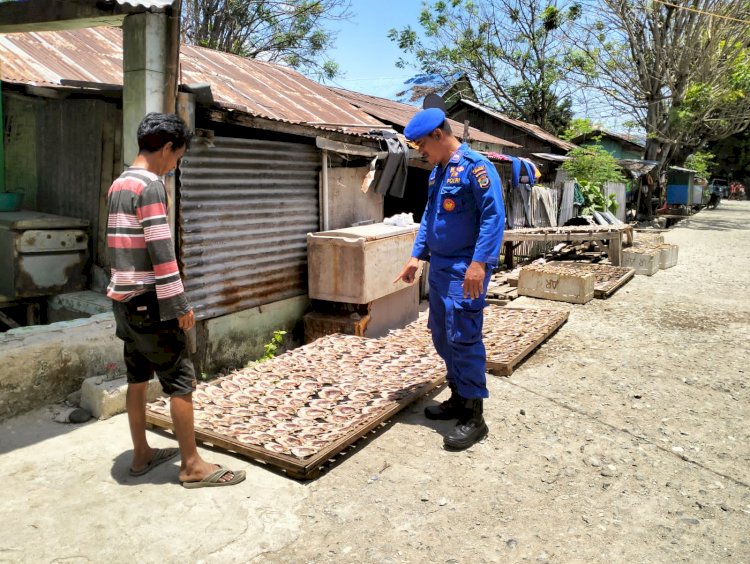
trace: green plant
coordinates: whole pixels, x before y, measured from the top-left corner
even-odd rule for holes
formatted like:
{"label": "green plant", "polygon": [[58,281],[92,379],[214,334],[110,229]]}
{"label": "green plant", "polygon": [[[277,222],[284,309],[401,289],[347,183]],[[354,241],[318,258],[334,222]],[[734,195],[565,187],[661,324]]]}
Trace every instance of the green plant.
{"label": "green plant", "polygon": [[572,159],[563,163],[563,169],[580,182],[587,182],[600,186],[609,181],[616,182],[626,182],[620,171],[620,166],[616,158],[597,144],[573,149],[567,154]]}
{"label": "green plant", "polygon": [[283,341],[283,338],[287,331],[281,330],[276,330],[273,334],[271,339],[268,343],[264,345],[264,355],[255,362],[263,362],[270,359],[274,358],[276,356],[278,349],[281,345]]}
{"label": "green plant", "polygon": [[610,193],[608,197],[604,195],[602,188],[590,182],[582,181],[578,183],[584,202],[580,212],[581,215],[590,215],[595,211],[609,211],[616,214],[618,206],[615,195]]}
{"label": "green plant", "polygon": [[710,174],[708,170],[715,165],[714,158],[714,154],[710,152],[702,152],[698,151],[688,156],[685,162],[685,167],[695,170],[697,176],[708,180]]}

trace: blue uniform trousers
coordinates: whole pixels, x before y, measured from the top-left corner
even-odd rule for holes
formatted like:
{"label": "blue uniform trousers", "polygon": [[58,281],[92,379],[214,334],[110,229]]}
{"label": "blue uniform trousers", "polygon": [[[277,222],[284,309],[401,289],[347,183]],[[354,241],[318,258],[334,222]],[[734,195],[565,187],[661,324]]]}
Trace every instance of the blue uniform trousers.
{"label": "blue uniform trousers", "polygon": [[486,352],[482,339],[483,311],[488,283],[491,275],[491,267],[487,266],[482,295],[474,299],[463,297],[463,280],[471,259],[443,257],[433,254],[430,259],[429,278],[429,316],[428,323],[436,351],[445,360],[448,382],[456,385],[459,395],[465,399],[474,399],[487,398],[489,394],[486,385]]}

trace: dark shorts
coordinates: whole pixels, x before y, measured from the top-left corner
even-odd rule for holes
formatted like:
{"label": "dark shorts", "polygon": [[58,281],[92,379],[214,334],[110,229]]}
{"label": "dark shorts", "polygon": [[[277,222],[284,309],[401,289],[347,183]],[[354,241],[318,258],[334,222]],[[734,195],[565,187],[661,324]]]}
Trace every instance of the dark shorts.
{"label": "dark shorts", "polygon": [[141,383],[151,380],[155,371],[165,393],[171,396],[185,395],[194,392],[197,384],[193,364],[188,353],[187,338],[176,319],[160,321],[158,301],[154,292],[148,292],[125,302],[113,301],[113,309],[116,322],[116,336],[124,341],[124,357],[127,370],[127,383]]}

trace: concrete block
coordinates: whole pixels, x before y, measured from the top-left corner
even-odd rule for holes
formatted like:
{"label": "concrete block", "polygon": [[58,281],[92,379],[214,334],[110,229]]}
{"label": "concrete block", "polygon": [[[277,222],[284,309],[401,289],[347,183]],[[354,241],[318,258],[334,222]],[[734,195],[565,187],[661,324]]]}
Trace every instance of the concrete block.
{"label": "concrete block", "polygon": [[594,298],[595,275],[591,273],[585,273],[575,274],[567,273],[554,266],[529,266],[521,269],[518,280],[518,295],[579,304],[584,304]]}
{"label": "concrete block", "polygon": [[51,297],[48,301],[47,318],[50,323],[54,322],[85,318],[98,314],[112,312],[112,301],[105,295],[90,291],[75,292],[62,294]]}
{"label": "concrete block", "polygon": [[51,402],[61,401],[72,392],[81,388],[83,379],[107,372],[107,365],[115,364],[118,370],[124,368],[122,341],[115,337],[115,324],[113,314],[109,312],[88,318],[37,326],[20,327],[0,334],[0,358],[2,362],[0,369],[0,421]]}
{"label": "concrete block", "polygon": [[660,252],[660,269],[665,269],[673,267],[677,264],[678,256],[678,245],[664,243],[657,246]]}
{"label": "concrete block", "polygon": [[621,266],[633,268],[637,274],[651,276],[659,270],[660,264],[660,257],[661,255],[659,250],[637,247],[623,250],[623,260]]}
{"label": "concrete block", "polygon": [[[126,411],[126,402],[127,382],[125,377],[107,381],[105,376],[96,376],[84,380],[81,390],[81,406],[91,412],[93,416],[103,420]],[[149,401],[153,401],[164,394],[159,380],[155,378],[149,382],[147,397]]]}

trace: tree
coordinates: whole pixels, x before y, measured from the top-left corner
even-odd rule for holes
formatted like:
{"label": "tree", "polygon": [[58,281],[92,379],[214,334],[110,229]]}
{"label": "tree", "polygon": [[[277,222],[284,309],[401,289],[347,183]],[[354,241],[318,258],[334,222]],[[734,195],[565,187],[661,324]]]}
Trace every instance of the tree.
{"label": "tree", "polygon": [[[563,131],[572,117],[570,93],[562,80],[567,51],[564,38],[571,25],[581,14],[580,5],[559,0],[452,0],[424,2],[420,16],[423,38],[410,27],[390,30],[389,37],[407,54],[416,59],[416,64],[423,72],[449,76],[458,71],[466,74],[475,86],[481,102],[490,105],[511,116],[537,125],[554,133]],[[406,66],[408,61],[401,59],[398,66]]]}
{"label": "tree", "polygon": [[598,185],[602,185],[606,182],[625,182],[620,170],[620,166],[616,158],[599,145],[591,145],[573,149],[567,154],[572,160],[565,161],[562,166],[568,173],[579,181],[585,181]]}
{"label": "tree", "polygon": [[708,180],[710,175],[710,171],[715,165],[713,153],[702,151],[696,151],[688,156],[685,161],[685,165],[686,167],[696,171],[696,176]]}
{"label": "tree", "polygon": [[750,40],[750,4],[745,0],[692,0],[689,5],[680,6],[659,0],[597,0],[591,11],[601,17],[587,19],[570,38],[577,46],[570,59],[584,86],[596,88],[606,96],[618,114],[629,116],[645,130],[647,137],[645,158],[661,162],[656,172],[667,162],[681,163],[692,151],[709,140],[725,137],[743,129],[750,123],[750,54],[748,47]]}
{"label": "tree", "polygon": [[737,180],[743,183],[748,188],[750,188],[750,127],[742,132],[712,143],[709,143],[708,148],[715,156],[716,164],[709,169],[714,175],[729,179]]}
{"label": "tree", "polygon": [[587,118],[575,118],[569,121],[568,126],[560,136],[563,139],[568,141],[577,137],[583,134],[592,132],[594,128],[593,122]]}
{"label": "tree", "polygon": [[349,18],[349,0],[184,0],[182,7],[183,37],[189,43],[266,61],[285,64],[323,79],[331,79],[339,73],[339,66],[333,61],[324,59],[325,52],[332,44],[336,35],[324,26],[330,22]]}

